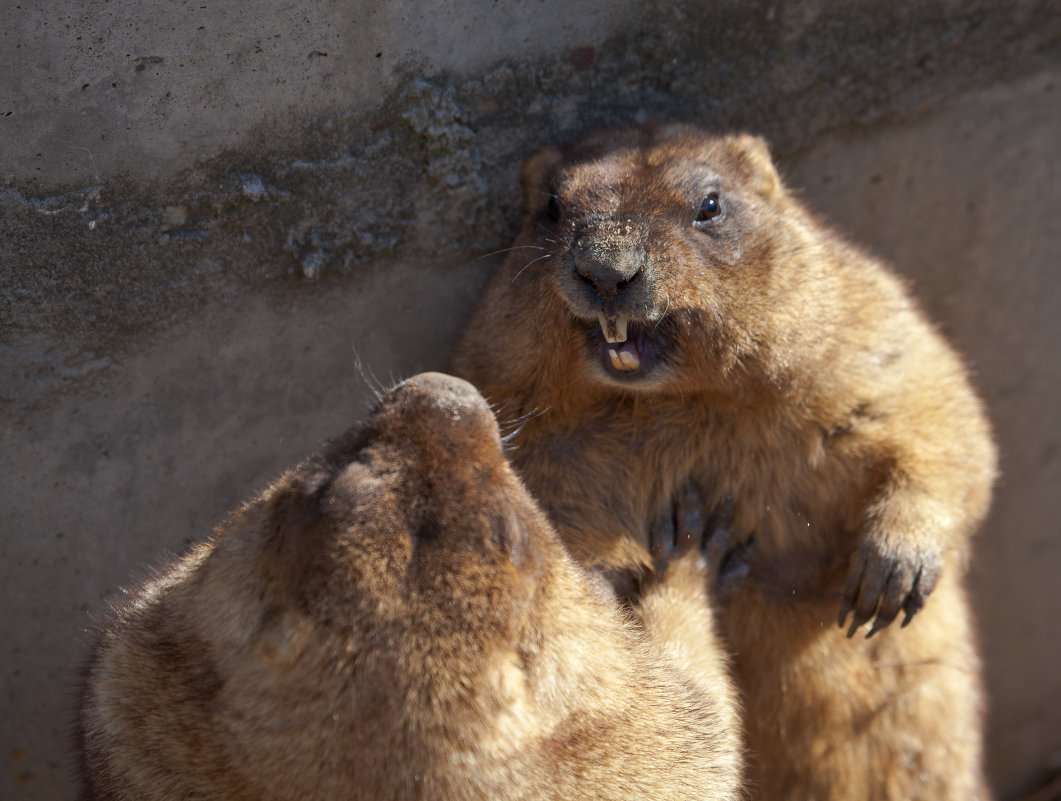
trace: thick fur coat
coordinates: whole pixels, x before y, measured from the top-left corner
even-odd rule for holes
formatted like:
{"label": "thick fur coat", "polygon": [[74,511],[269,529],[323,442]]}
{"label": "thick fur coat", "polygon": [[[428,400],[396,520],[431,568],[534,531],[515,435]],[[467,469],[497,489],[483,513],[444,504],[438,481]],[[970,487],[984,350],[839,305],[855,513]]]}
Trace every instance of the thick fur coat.
{"label": "thick fur coat", "polygon": [[713,507],[733,503],[735,537],[756,540],[748,582],[729,601],[720,618],[744,697],[753,794],[762,799],[986,799],[981,766],[982,696],[979,661],[964,583],[971,537],[987,512],[997,462],[990,427],[963,365],[889,268],[826,228],[782,183],[760,138],[712,135],[684,126],[644,127],[604,133],[568,148],[537,152],[525,166],[526,216],[514,247],[492,278],[455,352],[451,366],[509,414],[531,416],[515,442],[515,466],[580,562],[613,573],[649,565],[644,530],[681,484],[691,477]]}
{"label": "thick fur coat", "polygon": [[131,594],[104,625],[87,672],[80,711],[83,799],[274,801],[302,799],[739,799],[741,751],[735,698],[715,641],[707,595],[708,569],[700,551],[667,547],[669,565],[643,597],[636,620],[621,613],[608,586],[573,563],[555,532],[510,467],[490,408],[468,383],[448,376],[424,373],[385,393],[369,422],[291,471],[222,524],[210,540]]}

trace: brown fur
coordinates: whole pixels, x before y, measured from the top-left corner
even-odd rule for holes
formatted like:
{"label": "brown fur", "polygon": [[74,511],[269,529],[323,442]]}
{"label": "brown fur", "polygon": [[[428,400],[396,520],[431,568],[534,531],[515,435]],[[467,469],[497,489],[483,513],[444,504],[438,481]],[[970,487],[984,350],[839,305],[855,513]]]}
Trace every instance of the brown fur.
{"label": "brown fur", "polygon": [[[735,505],[735,536],[757,540],[749,578],[720,616],[744,696],[752,785],[763,799],[983,799],[980,665],[964,586],[970,538],[986,512],[997,463],[989,425],[960,360],[931,326],[891,271],[826,228],[782,185],[762,141],[750,136],[709,136],[687,126],[631,128],[599,135],[566,150],[538,152],[525,167],[528,210],[514,249],[494,275],[455,353],[453,368],[512,416],[535,412],[515,441],[514,464],[579,560],[607,571],[646,565],[644,526],[689,475],[717,504],[730,497]],[[609,367],[598,314],[628,314],[642,369],[625,373]],[[835,623],[852,606],[852,631],[872,619],[871,638],[847,639]],[[722,213],[693,224],[710,195],[717,192]],[[931,598],[909,628],[888,625],[903,610],[906,622]]]}
{"label": "brown fur", "polygon": [[87,677],[80,722],[86,799],[546,799],[739,798],[740,750],[733,696],[714,642],[704,566],[694,555],[678,557],[644,600],[639,623],[623,619],[607,586],[579,569],[509,466],[491,410],[468,383],[448,376],[423,374],[387,392],[368,424],[290,472],[228,519],[211,540],[139,590],[104,629]]}

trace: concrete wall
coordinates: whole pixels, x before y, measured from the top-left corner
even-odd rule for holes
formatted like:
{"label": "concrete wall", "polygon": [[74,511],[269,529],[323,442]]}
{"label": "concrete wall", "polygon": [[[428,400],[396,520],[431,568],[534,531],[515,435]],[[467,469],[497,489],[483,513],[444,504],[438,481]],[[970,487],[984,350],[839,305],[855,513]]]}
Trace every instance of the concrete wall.
{"label": "concrete wall", "polygon": [[1002,797],[1032,785],[1061,753],[1060,599],[1051,581],[1061,568],[1061,421],[1057,412],[1061,236],[1061,18],[1052,2],[869,2],[830,5],[819,0],[511,3],[345,0],[232,2],[4,0],[0,58],[0,579],[5,614],[0,617],[0,751],[11,765],[0,777],[0,798],[37,799],[71,797],[68,715],[92,617],[129,577],[206,534],[228,509],[360,415],[368,392],[354,356],[381,380],[440,367],[491,261],[477,257],[505,246],[519,215],[518,163],[528,150],[605,124],[659,117],[750,129],[769,136],[789,181],[838,225],[901,267],[943,328],[969,357],[996,421],[1005,470],[992,516],[979,542],[973,578],[990,691],[989,768]]}

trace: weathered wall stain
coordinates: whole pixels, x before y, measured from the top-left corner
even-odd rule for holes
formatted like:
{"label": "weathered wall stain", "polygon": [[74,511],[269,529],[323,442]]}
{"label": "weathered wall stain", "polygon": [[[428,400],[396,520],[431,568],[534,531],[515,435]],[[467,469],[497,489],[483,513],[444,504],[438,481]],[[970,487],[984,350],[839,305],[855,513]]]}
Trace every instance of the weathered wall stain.
{"label": "weathered wall stain", "polygon": [[824,3],[817,0],[483,3],[474,0],[232,3],[60,2],[9,5],[0,39],[0,315],[0,582],[6,591],[0,638],[8,647],[0,666],[0,745],[11,761],[10,780],[0,777],[0,796],[25,799],[71,796],[66,739],[71,690],[92,612],[134,572],[207,533],[225,511],[358,415],[371,394],[353,366],[358,356],[381,381],[445,364],[446,351],[490,264],[479,256],[506,247],[520,212],[519,167],[528,151],[603,126],[662,117],[766,134],[795,186],[844,228],[899,265],[976,370],[999,431],[1005,473],[974,572],[992,703],[990,768],[1004,793],[1034,781],[1060,743],[1061,686],[1054,675],[1057,603],[1045,589],[1061,564],[1058,542],[1061,421],[1056,420],[1060,236],[1050,211],[1058,206],[1061,129],[1055,84],[1061,73],[1061,16],[1051,2]]}
{"label": "weathered wall stain", "polygon": [[[1061,26],[1047,3],[978,3],[948,14],[945,3],[825,7],[815,3],[683,3],[654,3],[632,13],[634,29],[538,58],[536,43],[515,42],[520,58],[507,58],[472,76],[432,71],[432,64],[399,64],[390,72],[396,85],[375,104],[332,106],[279,127],[268,118],[241,133],[239,145],[155,179],[152,159],[134,151],[80,184],[62,186],[60,165],[49,170],[50,181],[36,179],[35,157],[24,156],[0,187],[0,224],[10,237],[0,247],[0,318],[5,359],[18,374],[42,378],[32,356],[22,359],[18,342],[62,328],[66,362],[82,364],[84,355],[151,331],[210,299],[275,287],[286,279],[355,274],[368,261],[460,258],[499,247],[518,216],[517,169],[522,156],[535,146],[572,138],[591,128],[648,118],[687,119],[720,127],[747,128],[767,135],[780,155],[795,151],[831,130],[918,115],[957,91],[1028,71],[1049,60]],[[179,127],[180,108],[143,123],[142,139],[151,140],[156,125]],[[166,67],[163,56],[139,55],[132,71]],[[0,395],[15,400],[21,393],[0,385]],[[220,80],[240,83],[239,72]]]}

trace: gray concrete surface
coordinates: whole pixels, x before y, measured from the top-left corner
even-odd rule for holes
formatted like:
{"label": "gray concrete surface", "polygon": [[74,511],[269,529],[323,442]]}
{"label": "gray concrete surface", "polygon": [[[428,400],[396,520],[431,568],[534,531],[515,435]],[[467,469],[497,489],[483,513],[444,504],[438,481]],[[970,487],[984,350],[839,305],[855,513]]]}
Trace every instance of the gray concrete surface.
{"label": "gray concrete surface", "polygon": [[1061,234],[1056,212],[1061,200],[1061,16],[1052,2],[674,2],[302,2],[21,1],[4,0],[0,60],[0,577],[5,614],[0,617],[0,750],[11,766],[0,778],[0,798],[70,798],[69,711],[92,617],[128,578],[204,535],[236,503],[360,414],[369,392],[354,366],[355,354],[381,379],[444,366],[448,348],[490,263],[476,257],[505,246],[519,213],[518,163],[528,150],[602,125],[658,117],[751,129],[769,136],[790,181],[843,229],[897,264],[975,369],[997,426],[1005,473],[973,567],[990,697],[989,770],[1002,797],[1030,788],[1061,753],[1061,602],[1050,581],[1061,567],[1058,403]]}

